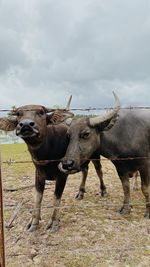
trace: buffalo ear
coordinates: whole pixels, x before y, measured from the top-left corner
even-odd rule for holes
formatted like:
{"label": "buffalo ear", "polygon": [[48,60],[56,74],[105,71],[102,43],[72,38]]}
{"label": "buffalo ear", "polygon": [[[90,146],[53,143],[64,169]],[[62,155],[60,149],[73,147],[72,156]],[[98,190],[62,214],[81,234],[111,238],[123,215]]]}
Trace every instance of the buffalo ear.
{"label": "buffalo ear", "polygon": [[72,121],[72,119],[74,115],[74,114],[68,111],[64,111],[57,109],[59,110],[56,110],[51,114],[48,115],[47,113],[47,124],[51,124],[55,125],[61,123],[63,123],[67,125],[70,125]]}
{"label": "buffalo ear", "polygon": [[16,118],[13,118],[9,117],[11,118],[3,117],[5,118],[0,118],[0,130],[8,131],[12,131],[16,128],[17,124],[17,122]]}
{"label": "buffalo ear", "polygon": [[113,117],[107,125],[105,125],[103,130],[106,131],[112,128],[118,119],[119,115],[118,113],[117,115]]}
{"label": "buffalo ear", "polygon": [[91,127],[97,128],[98,131],[106,131],[112,128],[116,122],[119,116],[117,113],[116,115],[114,115],[110,120],[110,118],[105,120],[98,123],[96,123],[93,125],[92,126],[89,122],[90,126]]}

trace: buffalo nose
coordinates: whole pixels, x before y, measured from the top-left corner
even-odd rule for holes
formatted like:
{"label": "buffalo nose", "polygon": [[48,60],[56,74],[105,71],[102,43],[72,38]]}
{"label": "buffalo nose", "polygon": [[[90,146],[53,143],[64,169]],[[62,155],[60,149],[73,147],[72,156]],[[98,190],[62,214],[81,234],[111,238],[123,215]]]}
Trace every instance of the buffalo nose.
{"label": "buffalo nose", "polygon": [[62,165],[63,169],[67,170],[71,170],[73,168],[74,164],[74,160],[64,160],[62,163]]}
{"label": "buffalo nose", "polygon": [[19,125],[21,128],[26,126],[33,127],[35,126],[35,122],[31,120],[27,119],[29,120],[22,120],[19,124]]}

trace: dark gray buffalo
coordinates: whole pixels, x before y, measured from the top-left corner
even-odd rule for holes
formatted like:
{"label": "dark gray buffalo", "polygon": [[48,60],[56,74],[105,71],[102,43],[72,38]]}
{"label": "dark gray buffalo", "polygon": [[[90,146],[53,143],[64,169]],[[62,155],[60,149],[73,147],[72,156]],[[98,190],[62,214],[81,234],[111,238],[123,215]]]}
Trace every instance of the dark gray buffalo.
{"label": "dark gray buffalo", "polygon": [[[146,200],[146,210],[145,217],[150,218],[150,110],[132,109],[125,109],[119,110],[119,103],[118,108],[116,107],[114,112],[104,115],[104,117],[100,116],[93,118],[85,118],[74,120],[68,130],[68,135],[70,139],[66,154],[59,165],[62,172],[67,173],[74,173],[80,170],[86,160],[94,158],[95,153],[103,156],[111,160],[115,166],[123,186],[124,198],[123,205],[120,210],[120,214],[125,214],[130,212],[131,208],[129,178],[134,171],[139,171],[141,178],[141,188]],[[117,112],[119,116],[115,123],[114,117],[115,119]]]}
{"label": "dark gray buffalo", "polygon": [[[67,174],[63,173],[58,169],[58,165],[59,161],[65,154],[69,140],[68,139],[67,131],[68,127],[65,123],[61,123],[57,125],[53,125],[59,122],[64,121],[67,117],[71,117],[73,115],[69,111],[65,112],[60,111],[56,111],[52,114],[53,109],[48,109],[42,106],[38,105],[28,105],[17,108],[13,111],[12,116],[4,118],[0,118],[0,129],[8,131],[16,130],[16,135],[21,137],[25,142],[31,155],[36,170],[35,181],[36,192],[35,197],[35,205],[33,211],[32,217],[27,228],[31,231],[36,230],[39,223],[41,210],[41,203],[43,195],[45,184],[45,180],[56,180],[55,190],[54,195],[54,208],[50,222],[48,224],[47,228],[49,228],[53,231],[57,230],[59,226],[59,218],[58,209],[61,199],[62,194],[66,183]],[[82,169],[83,181],[85,180],[87,175],[88,169],[88,160]],[[98,176],[100,172],[100,162],[98,161],[94,163]],[[104,194],[106,190],[102,179],[100,175],[102,194]],[[82,197],[82,193],[81,193],[79,197]],[[68,108],[69,102],[67,106]],[[82,190],[82,184],[81,187]]]}

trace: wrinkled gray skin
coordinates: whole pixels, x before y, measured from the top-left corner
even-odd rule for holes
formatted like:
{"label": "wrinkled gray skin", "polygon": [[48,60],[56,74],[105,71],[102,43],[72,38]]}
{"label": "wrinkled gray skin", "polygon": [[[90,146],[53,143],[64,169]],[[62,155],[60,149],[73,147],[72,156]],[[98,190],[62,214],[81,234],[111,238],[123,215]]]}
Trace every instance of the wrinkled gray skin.
{"label": "wrinkled gray skin", "polygon": [[107,131],[108,125],[101,122],[98,123],[98,118],[96,123],[91,123],[92,118],[86,118],[74,120],[68,130],[68,134],[70,139],[66,154],[59,165],[60,170],[67,173],[76,172],[80,170],[85,160],[94,158],[95,153],[103,156],[111,160],[115,166],[122,184],[124,195],[124,200],[123,205],[120,210],[121,215],[129,213],[131,209],[131,205],[129,181],[132,173],[138,170],[141,177],[141,188],[146,200],[146,208],[145,217],[150,218],[150,111],[145,109],[146,110],[132,110],[120,110],[118,119],[112,128]]}

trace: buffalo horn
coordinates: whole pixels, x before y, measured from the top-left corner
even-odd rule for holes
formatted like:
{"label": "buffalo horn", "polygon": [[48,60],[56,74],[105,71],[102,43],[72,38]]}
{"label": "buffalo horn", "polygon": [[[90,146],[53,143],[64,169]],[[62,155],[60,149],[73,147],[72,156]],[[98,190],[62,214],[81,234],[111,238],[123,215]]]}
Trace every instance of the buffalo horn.
{"label": "buffalo horn", "polygon": [[70,110],[70,104],[72,99],[72,95],[71,94],[68,102],[66,108],[67,111]]}
{"label": "buffalo horn", "polygon": [[70,105],[72,97],[72,95],[71,95],[67,104],[66,108],[46,108],[45,107],[46,113],[56,112],[54,111],[59,110],[63,112],[71,110],[70,109]]}
{"label": "buffalo horn", "polygon": [[110,120],[115,117],[116,117],[120,108],[120,103],[119,99],[115,93],[114,91],[113,93],[115,100],[115,104],[113,110],[108,112],[105,114],[101,116],[97,116],[93,118],[89,118],[89,122],[90,126],[94,126],[93,127],[105,121]]}

